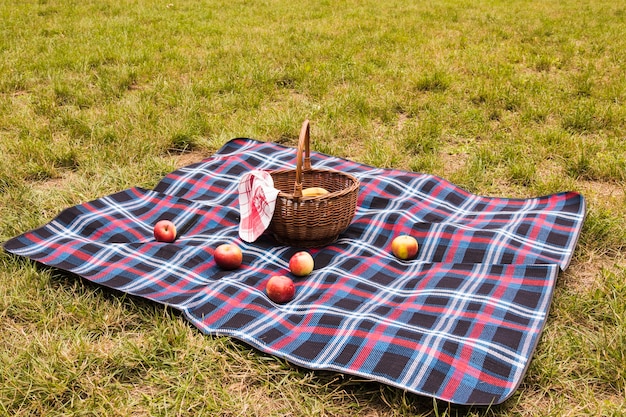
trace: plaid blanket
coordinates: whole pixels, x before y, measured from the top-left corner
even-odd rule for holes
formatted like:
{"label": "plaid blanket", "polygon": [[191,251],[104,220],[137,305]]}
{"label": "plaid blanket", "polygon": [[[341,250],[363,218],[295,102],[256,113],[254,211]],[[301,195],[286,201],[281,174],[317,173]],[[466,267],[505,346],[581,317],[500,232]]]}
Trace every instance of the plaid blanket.
{"label": "plaid blanket", "polygon": [[[238,181],[243,174],[254,169],[270,170],[295,165],[295,149],[239,137],[225,144],[213,157],[169,173],[153,190],[132,188],[64,210],[48,224],[4,242],[4,250],[76,274],[94,282],[179,309],[200,331],[213,335],[227,335],[303,367],[343,372],[458,404],[499,404],[513,393],[522,380],[547,318],[552,294],[559,270],[568,266],[584,220],[585,204],[581,195],[569,192],[526,200],[475,196],[436,176],[389,169],[380,169],[313,152],[313,167],[338,169],[356,175],[362,184],[354,222],[336,243],[310,251],[317,267],[311,275],[296,280],[296,299],[284,305],[273,304],[264,293],[264,284],[271,274],[288,274],[288,259],[298,248],[279,246],[265,233],[254,244],[238,241]],[[244,252],[244,265],[237,271],[218,270],[211,255],[218,244],[237,240]],[[389,250],[392,237],[404,233],[414,235],[421,244],[417,259],[410,261],[394,259]],[[151,228],[161,218],[171,219],[185,233],[173,243],[154,242]]]}

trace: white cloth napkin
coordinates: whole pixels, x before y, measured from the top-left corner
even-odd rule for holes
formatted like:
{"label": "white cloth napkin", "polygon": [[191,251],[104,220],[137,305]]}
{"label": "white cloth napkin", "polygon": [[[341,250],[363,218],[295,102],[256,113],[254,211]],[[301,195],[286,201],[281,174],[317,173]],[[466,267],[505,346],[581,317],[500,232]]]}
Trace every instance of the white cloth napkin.
{"label": "white cloth napkin", "polygon": [[272,219],[279,190],[275,189],[272,177],[268,172],[260,170],[254,170],[245,174],[241,177],[238,189],[239,193],[240,218],[239,231],[239,235],[241,239],[247,242],[253,242],[266,230]]}

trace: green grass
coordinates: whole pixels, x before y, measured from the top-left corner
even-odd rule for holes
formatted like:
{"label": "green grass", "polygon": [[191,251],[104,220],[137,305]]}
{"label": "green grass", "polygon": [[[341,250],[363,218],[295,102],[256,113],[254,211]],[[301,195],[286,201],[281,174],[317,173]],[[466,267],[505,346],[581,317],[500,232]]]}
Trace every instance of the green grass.
{"label": "green grass", "polygon": [[151,187],[175,167],[202,159],[233,137],[243,136],[294,145],[303,119],[311,119],[313,149],[370,164],[433,173],[481,195],[528,197],[569,190],[581,191],[588,200],[588,217],[570,269],[561,274],[546,329],[524,381],[513,397],[502,405],[486,408],[453,407],[352,377],[297,368],[228,339],[203,336],[173,311],[105,290],[73,277],[0,253],[0,415],[244,416],[265,415],[367,416],[434,415],[550,416],[626,414],[626,258],[626,72],[626,6],[620,2],[600,0],[546,2],[437,0],[432,2],[370,1],[305,2],[297,0],[237,1],[5,1],[0,6],[0,235],[2,241],[50,221],[62,208],[133,186]]}

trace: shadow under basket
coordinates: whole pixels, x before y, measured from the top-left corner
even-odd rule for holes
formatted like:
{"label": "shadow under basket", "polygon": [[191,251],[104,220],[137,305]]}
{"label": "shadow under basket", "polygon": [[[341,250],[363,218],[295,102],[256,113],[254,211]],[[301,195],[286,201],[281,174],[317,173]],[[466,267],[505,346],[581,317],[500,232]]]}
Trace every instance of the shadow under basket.
{"label": "shadow under basket", "polygon": [[[297,151],[296,169],[284,169],[271,172],[275,188],[279,190],[272,220],[268,228],[278,242],[285,245],[297,247],[318,247],[327,245],[337,240],[340,234],[348,228],[355,214],[357,204],[359,185],[358,179],[352,175],[329,169],[316,169],[311,167],[310,154],[309,121],[305,120],[301,129]],[[313,196],[302,196],[302,190],[311,187],[320,187],[327,190],[328,194]]]}

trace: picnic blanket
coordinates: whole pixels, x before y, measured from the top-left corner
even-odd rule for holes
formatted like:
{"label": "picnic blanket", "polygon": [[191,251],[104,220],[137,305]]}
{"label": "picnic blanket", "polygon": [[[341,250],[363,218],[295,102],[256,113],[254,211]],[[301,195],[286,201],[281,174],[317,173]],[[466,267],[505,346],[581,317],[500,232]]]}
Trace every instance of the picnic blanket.
{"label": "picnic blanket", "polygon": [[[313,167],[337,169],[355,175],[361,183],[357,212],[351,225],[334,244],[311,250],[316,268],[308,277],[296,279],[296,298],[285,305],[272,303],[264,293],[266,279],[275,274],[288,274],[288,260],[299,248],[280,246],[267,233],[251,244],[238,239],[239,210],[237,201],[239,178],[253,169],[270,170],[294,166],[296,149],[240,137],[228,142],[214,156],[170,173],[153,189],[132,188],[63,210],[50,223],[4,242],[4,250],[79,275],[87,280],[176,308],[205,334],[231,336],[265,352],[309,369],[338,371],[457,404],[499,404],[512,395],[522,380],[546,322],[557,275],[569,265],[584,219],[585,205],[583,197],[571,191],[527,200],[476,196],[439,177],[400,170],[375,168],[312,151]],[[236,241],[244,251],[244,265],[236,271],[222,271],[213,263],[212,252],[221,243]],[[391,239],[400,234],[412,234],[421,244],[417,258],[408,262],[397,259],[389,251]],[[173,244],[154,241],[152,227],[161,218],[168,218],[185,231]]]}

